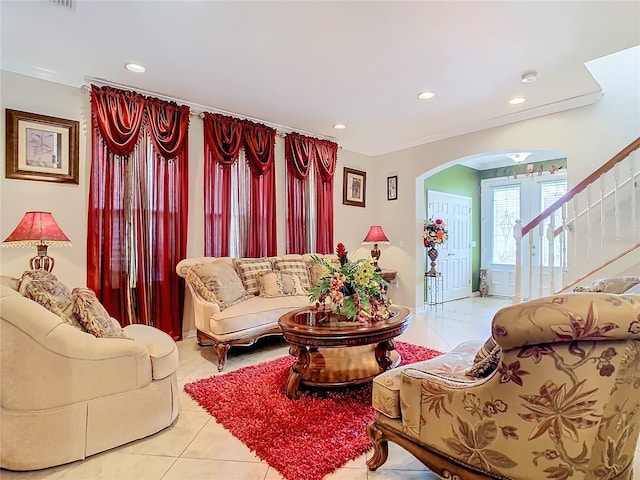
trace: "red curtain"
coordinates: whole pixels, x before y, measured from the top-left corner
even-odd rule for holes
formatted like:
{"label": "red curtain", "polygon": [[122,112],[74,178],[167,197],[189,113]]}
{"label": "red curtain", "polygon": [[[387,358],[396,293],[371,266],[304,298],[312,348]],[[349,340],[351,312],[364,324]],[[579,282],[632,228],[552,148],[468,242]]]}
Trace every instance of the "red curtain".
{"label": "red curtain", "polygon": [[[329,253],[333,251],[333,179],[336,167],[337,153],[337,143],[313,138],[291,133],[285,138],[285,156],[287,167],[287,238],[286,246],[287,253],[305,253],[310,249],[319,253]],[[309,202],[307,195],[307,183],[310,169],[315,162],[316,179],[315,183],[316,209],[316,231],[317,235],[315,245],[306,245],[306,231],[309,220],[307,216],[307,206]]]}
{"label": "red curtain", "polygon": [[285,139],[285,158],[287,166],[287,227],[286,250],[288,254],[299,254],[306,253],[305,231],[306,219],[306,208],[307,200],[305,194],[306,181],[308,177],[312,160],[311,154],[312,150],[309,138],[295,133],[289,133]]}
{"label": "red curtain", "polygon": [[243,135],[246,158],[251,170],[250,209],[249,207],[247,257],[275,256],[277,252],[276,220],[275,179],[275,129],[246,121]]}
{"label": "red curtain", "polygon": [[236,192],[231,192],[231,167],[237,161],[242,141],[243,124],[240,120],[216,114],[204,113],[204,142],[205,158],[204,203],[205,217],[204,221],[205,247],[205,255],[214,257],[229,256],[229,246],[231,223],[231,195]]}
{"label": "red curtain", "polygon": [[319,253],[329,253],[333,251],[333,181],[337,160],[337,144],[333,142],[320,140],[314,140],[316,176],[316,203],[317,213],[316,220],[317,230],[316,246],[315,251]]}
{"label": "red curtain", "polygon": [[94,289],[108,311],[123,324],[138,323],[153,325],[177,339],[181,338],[181,320],[183,285],[174,270],[176,263],[186,256],[188,213],[188,140],[189,108],[106,87],[100,88],[94,86],[92,90],[93,146],[89,209],[87,285]]}

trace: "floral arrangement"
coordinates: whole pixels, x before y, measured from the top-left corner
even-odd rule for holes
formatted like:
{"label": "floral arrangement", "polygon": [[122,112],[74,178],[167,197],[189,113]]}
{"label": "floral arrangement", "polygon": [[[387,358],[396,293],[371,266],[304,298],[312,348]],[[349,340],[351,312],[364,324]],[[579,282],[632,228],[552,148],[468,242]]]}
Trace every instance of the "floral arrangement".
{"label": "floral arrangement", "polygon": [[389,314],[388,308],[390,303],[386,295],[386,283],[375,270],[371,259],[361,259],[353,262],[348,260],[344,244],[338,243],[336,251],[341,267],[337,268],[323,257],[311,256],[314,262],[323,266],[325,270],[321,278],[321,283],[310,291],[310,300],[315,303],[316,310],[323,310],[327,308],[327,301],[329,301],[331,309],[335,313],[346,316],[348,320],[361,322],[372,321],[378,321],[388,318]]}
{"label": "floral arrangement", "polygon": [[448,235],[446,223],[441,219],[432,220],[430,217],[424,224],[423,234],[424,242],[424,246],[431,248],[444,243],[448,240]]}

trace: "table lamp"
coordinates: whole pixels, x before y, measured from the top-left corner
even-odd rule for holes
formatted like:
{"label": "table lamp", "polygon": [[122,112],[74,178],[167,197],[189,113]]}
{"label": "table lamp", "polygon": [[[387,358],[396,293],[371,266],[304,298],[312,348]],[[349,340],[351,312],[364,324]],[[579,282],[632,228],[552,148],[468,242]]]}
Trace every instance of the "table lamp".
{"label": "table lamp", "polygon": [[373,244],[374,246],[371,252],[371,256],[374,261],[373,264],[375,267],[376,272],[380,272],[381,270],[378,265],[378,261],[381,254],[380,250],[378,248],[378,244],[388,244],[390,243],[381,226],[371,226],[364,240],[363,239],[363,244]]}
{"label": "table lamp", "polygon": [[2,244],[3,247],[31,247],[35,246],[37,249],[37,255],[31,258],[29,264],[31,269],[41,269],[52,272],[55,262],[53,258],[47,255],[48,246],[60,247],[61,246],[71,246],[72,244],[68,237],[63,233],[50,212],[27,212],[13,232],[6,238]]}

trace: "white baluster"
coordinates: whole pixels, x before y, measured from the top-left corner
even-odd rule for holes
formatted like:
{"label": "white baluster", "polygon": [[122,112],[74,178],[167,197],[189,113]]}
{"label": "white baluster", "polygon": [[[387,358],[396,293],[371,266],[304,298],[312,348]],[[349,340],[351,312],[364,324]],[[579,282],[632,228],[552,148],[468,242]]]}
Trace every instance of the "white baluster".
{"label": "white baluster", "polygon": [[602,174],[599,179],[600,206],[600,249],[604,248],[606,240],[606,231],[607,233],[606,224],[605,199],[605,180],[606,174]]}
{"label": "white baluster", "polygon": [[516,254],[515,277],[515,284],[514,291],[513,304],[517,304],[521,302],[521,279],[522,271],[521,267],[522,265],[521,254],[522,232],[522,220],[516,220],[515,225],[513,229],[513,234],[515,239],[516,245]]}
{"label": "white baluster", "polygon": [[555,273],[554,262],[554,241],[555,237],[554,233],[555,229],[554,222],[555,216],[553,213],[550,217],[550,221],[547,230],[548,254],[548,261],[549,283],[549,294],[555,293],[555,278],[554,271]]}
{"label": "white baluster", "polygon": [[587,243],[586,255],[587,259],[591,259],[592,243],[592,237],[591,233],[592,229],[591,220],[591,209],[592,205],[591,198],[591,185],[588,185],[585,190],[586,198],[587,227],[586,237]]}
{"label": "white baluster", "polygon": [[613,170],[614,180],[614,200],[615,222],[615,231],[616,239],[620,239],[622,236],[620,220],[620,212],[619,205],[620,199],[619,195],[620,177],[620,162],[614,166]]}
{"label": "white baluster", "polygon": [[628,157],[631,182],[631,203],[630,207],[631,213],[631,228],[630,233],[632,234],[632,238],[638,238],[640,235],[638,235],[640,227],[638,224],[638,206],[636,202],[637,195],[635,190],[640,188],[640,183],[635,183],[640,181],[640,177],[635,168],[637,152]]}
{"label": "white baluster", "polygon": [[[538,254],[539,259],[538,264],[538,275],[539,279],[538,290],[538,297],[544,297],[543,272],[543,253],[544,252],[540,251],[539,256]],[[542,247],[544,239],[544,224],[542,221],[536,228],[538,232],[539,236],[538,243],[540,250],[542,250]]]}

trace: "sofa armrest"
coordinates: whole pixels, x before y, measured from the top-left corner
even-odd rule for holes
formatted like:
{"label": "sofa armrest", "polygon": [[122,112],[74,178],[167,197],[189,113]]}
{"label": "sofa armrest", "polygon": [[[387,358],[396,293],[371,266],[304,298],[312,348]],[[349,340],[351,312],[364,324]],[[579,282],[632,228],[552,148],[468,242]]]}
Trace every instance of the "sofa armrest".
{"label": "sofa armrest", "polygon": [[621,295],[602,293],[571,293],[544,297],[504,308],[497,312],[493,319],[492,328],[493,337],[504,350],[530,345],[563,342],[574,340],[622,339],[631,338],[640,339],[640,295]]}
{"label": "sofa armrest", "polygon": [[215,314],[221,311],[219,306],[217,303],[211,302],[203,298],[192,285],[188,279],[184,279],[192,302],[195,325],[197,329],[206,333],[210,332],[210,326],[209,322],[211,317]]}

